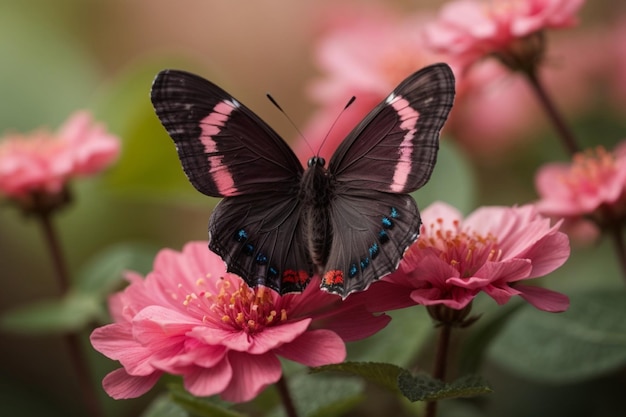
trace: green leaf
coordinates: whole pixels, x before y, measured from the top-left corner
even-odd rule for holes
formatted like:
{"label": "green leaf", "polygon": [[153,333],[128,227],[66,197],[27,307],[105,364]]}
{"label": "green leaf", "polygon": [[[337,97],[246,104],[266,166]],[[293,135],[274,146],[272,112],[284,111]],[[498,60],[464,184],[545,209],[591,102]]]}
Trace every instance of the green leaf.
{"label": "green leaf", "polygon": [[219,400],[215,397],[197,397],[187,392],[180,384],[169,384],[168,387],[172,401],[186,411],[191,415],[201,417],[245,417],[245,415],[227,408],[229,404]]}
{"label": "green leaf", "polygon": [[392,321],[382,330],[369,338],[356,342],[350,343],[348,347],[348,359],[356,362],[368,362],[372,361],[390,363],[406,367],[415,357],[421,346],[430,340],[432,333],[432,320],[424,308],[415,307],[402,309],[386,313],[392,317]]}
{"label": "green leaf", "polygon": [[189,413],[186,412],[184,408],[177,404],[173,401],[170,395],[165,394],[156,398],[150,405],[141,415],[141,417],[189,417]]}
{"label": "green leaf", "polygon": [[502,366],[524,377],[554,383],[570,383],[596,377],[624,367],[626,362],[626,292],[621,289],[600,289],[572,294],[570,298],[571,306],[567,312],[555,314],[539,311],[529,306],[524,307],[508,324],[506,328],[496,338],[489,351],[490,356]]}
{"label": "green leaf", "polygon": [[400,390],[406,398],[413,402],[420,401],[433,401],[445,399],[471,397],[491,393],[491,389],[481,376],[469,375],[461,378],[451,383],[447,383],[433,378],[425,374],[412,375],[409,371],[403,370],[398,377],[398,386]]}
{"label": "green leaf", "polygon": [[469,212],[475,206],[476,184],[475,175],[468,162],[455,144],[444,138],[440,143],[440,148],[435,169],[428,183],[422,188],[412,194],[418,203],[421,210],[436,201],[444,201],[455,207],[462,212]]}
{"label": "green leaf", "polygon": [[88,323],[101,316],[103,312],[97,297],[86,294],[72,292],[63,298],[56,300],[46,300],[19,307],[3,314],[0,318],[0,327],[5,330],[26,334],[44,334],[79,331]]}
{"label": "green leaf", "polygon": [[485,314],[471,327],[471,331],[464,342],[461,350],[459,354],[459,372],[462,374],[468,374],[477,372],[481,365],[487,353],[488,348],[500,331],[505,328],[512,316],[525,304],[518,300],[508,302],[505,306],[499,306],[493,314]]}
{"label": "green leaf", "polygon": [[[365,385],[363,381],[322,375],[312,375],[308,373],[299,373],[291,376],[287,381],[288,386],[298,413],[302,417],[331,417],[344,415],[358,404],[363,401],[362,393]],[[284,409],[280,405],[271,415],[272,417],[285,415]]]}
{"label": "green leaf", "polygon": [[110,247],[99,253],[87,263],[79,273],[79,278],[77,282],[77,290],[87,294],[104,295],[108,294],[119,286],[123,281],[123,272],[129,270],[144,274],[150,271],[157,248],[151,245],[138,243],[121,243]]}
{"label": "green leaf", "polygon": [[[524,365],[521,370],[525,375],[553,381],[568,381],[588,378],[611,370],[622,365],[626,357],[626,323],[620,319],[626,312],[626,295],[622,289],[615,290],[603,289],[571,295],[571,308],[567,312],[559,314],[549,314],[527,307],[512,321],[506,331],[501,334],[493,345],[491,354],[500,362],[517,370],[521,361]],[[530,349],[527,347],[540,342],[541,350]],[[526,340],[524,344],[516,349],[514,345],[522,339]],[[520,357],[514,357],[522,352],[526,352]]]}
{"label": "green leaf", "polygon": [[336,372],[359,376],[366,380],[370,381],[391,391],[399,392],[397,381],[399,376],[405,369],[389,363],[363,362],[345,362],[339,364],[327,365],[310,369],[312,373],[331,372]]}

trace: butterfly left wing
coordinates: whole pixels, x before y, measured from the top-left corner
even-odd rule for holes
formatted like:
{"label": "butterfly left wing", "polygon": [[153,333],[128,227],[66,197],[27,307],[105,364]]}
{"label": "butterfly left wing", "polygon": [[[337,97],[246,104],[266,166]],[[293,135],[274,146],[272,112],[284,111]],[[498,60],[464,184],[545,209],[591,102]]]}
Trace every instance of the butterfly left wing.
{"label": "butterfly left wing", "polygon": [[336,181],[337,191],[330,207],[330,216],[333,238],[321,286],[344,297],[352,292],[365,289],[369,284],[396,269],[405,251],[419,237],[420,217],[416,203],[408,194],[424,185],[431,175],[436,159],[440,132],[452,106],[454,98],[454,75],[446,64],[437,64],[425,68],[408,77],[355,128],[341,144],[330,160],[329,171]]}
{"label": "butterfly left wing", "polygon": [[165,70],[158,74],[153,84],[151,98],[158,117],[174,141],[184,170],[193,186],[201,192],[210,196],[225,197],[214,209],[209,224],[209,247],[225,260],[229,271],[239,274],[250,286],[265,285],[282,293],[301,291],[312,274],[310,257],[301,243],[304,239],[300,222],[301,203],[298,199],[299,182],[303,172],[302,166],[293,152],[276,132],[244,105],[218,86],[194,74],[175,70]]}

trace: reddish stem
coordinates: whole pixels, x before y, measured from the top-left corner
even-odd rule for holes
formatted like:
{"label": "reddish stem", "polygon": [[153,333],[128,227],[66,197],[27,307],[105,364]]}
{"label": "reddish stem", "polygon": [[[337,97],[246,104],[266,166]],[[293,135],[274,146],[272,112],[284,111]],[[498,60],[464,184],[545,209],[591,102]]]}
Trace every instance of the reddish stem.
{"label": "reddish stem", "polygon": [[557,132],[564,146],[571,155],[580,152],[580,148],[571,129],[570,129],[565,120],[548,94],[535,71],[527,71],[525,73],[530,83],[540,102]]}
{"label": "reddish stem", "polygon": [[299,417],[296,409],[288,386],[285,378],[283,374],[276,384],[277,388],[287,415],[289,417]]}
{"label": "reddish stem", "polygon": [[[87,360],[81,343],[81,339],[78,333],[68,333],[64,336],[68,348],[70,357],[75,369],[76,374],[78,378],[84,403],[89,416],[100,417],[104,415],[100,407],[97,395],[94,389],[89,369],[87,365]],[[68,271],[62,252],[60,243],[52,223],[51,215],[49,211],[44,210],[39,213],[39,218],[44,234],[44,238],[53,261],[54,269],[62,294],[66,295],[71,288]]]}
{"label": "reddish stem", "polygon": [[[447,367],[447,362],[452,326],[447,323],[441,323],[440,330],[438,338],[436,352],[434,368],[432,374],[433,378],[444,381]],[[437,413],[437,401],[429,401],[426,406],[425,417],[435,417]]]}

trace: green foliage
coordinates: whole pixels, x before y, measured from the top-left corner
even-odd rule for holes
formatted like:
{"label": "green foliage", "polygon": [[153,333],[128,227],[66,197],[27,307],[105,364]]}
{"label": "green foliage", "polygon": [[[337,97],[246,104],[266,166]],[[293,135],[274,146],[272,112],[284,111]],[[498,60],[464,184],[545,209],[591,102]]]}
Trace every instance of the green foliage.
{"label": "green foliage", "polygon": [[348,360],[360,362],[374,361],[379,362],[386,362],[401,366],[408,366],[415,358],[416,353],[429,339],[432,334],[432,319],[427,315],[425,308],[415,307],[388,312],[387,314],[392,317],[392,321],[383,329],[369,338],[348,344]]}
{"label": "green foliage", "polygon": [[398,377],[398,386],[403,395],[412,402],[419,401],[433,401],[445,399],[471,397],[490,393],[493,391],[482,377],[474,375],[465,376],[451,383],[447,383],[433,378],[425,374],[421,374],[413,376],[409,372],[405,370]]}
{"label": "green foliage", "polygon": [[112,246],[102,251],[95,256],[83,267],[78,276],[77,285],[77,290],[84,293],[98,295],[103,297],[120,287],[123,282],[123,277],[122,275],[124,271],[133,271],[145,274],[150,271],[157,248],[151,245],[138,243],[121,243]]}
{"label": "green foliage", "polygon": [[510,370],[527,378],[556,383],[571,383],[599,376],[626,366],[626,320],[626,292],[622,289],[597,289],[571,294],[571,305],[568,311],[560,314],[549,314],[526,306],[510,320],[507,326],[495,339],[489,350],[490,356],[500,364]]}
{"label": "green foliage", "polygon": [[392,364],[368,362],[346,362],[344,363],[314,368],[312,372],[338,372],[357,376],[394,392],[399,392],[412,402],[419,401],[431,401],[454,398],[468,397],[490,393],[491,389],[481,377],[472,375],[466,376],[451,383],[446,383],[433,378],[425,374],[413,375],[407,370]]}
{"label": "green foliage", "polygon": [[4,313],[0,318],[0,328],[13,332],[29,334],[50,334],[77,331],[94,321],[101,321],[105,315],[103,307],[104,300],[109,293],[121,285],[123,281],[122,272],[126,270],[149,271],[156,250],[146,245],[136,244],[118,244],[102,252],[89,262],[79,275],[79,279],[75,288],[62,298],[45,300],[36,302],[22,306]]}
{"label": "green foliage", "polygon": [[412,194],[418,203],[420,211],[435,201],[443,201],[455,207],[462,212],[466,213],[475,208],[476,185],[475,176],[468,161],[463,155],[457,146],[449,140],[443,138],[441,142],[436,165],[433,173],[428,183],[421,189]]}
{"label": "green foliage", "polygon": [[188,416],[207,417],[244,417],[244,415],[228,408],[228,404],[220,401],[213,397],[204,398],[194,396],[183,389],[181,385],[171,385],[168,386],[170,395],[172,401],[186,411]]}
{"label": "green foliage", "polygon": [[312,368],[311,373],[330,372],[335,372],[358,376],[368,381],[376,384],[391,391],[399,392],[398,383],[398,377],[403,372],[403,368],[389,363],[367,362],[346,362],[342,363]]}
{"label": "green foliage", "polygon": [[[301,417],[338,417],[343,415],[363,400],[364,383],[362,381],[324,375],[312,375],[302,372],[291,376],[287,381],[296,408]],[[279,405],[277,409],[269,415],[277,417],[285,415],[283,407]]]}
{"label": "green foliage", "polygon": [[6,331],[28,334],[47,334],[68,332],[80,330],[90,321],[103,314],[99,300],[94,295],[75,292],[71,292],[61,299],[47,300],[36,302],[13,309],[3,314],[0,319],[0,328]]}

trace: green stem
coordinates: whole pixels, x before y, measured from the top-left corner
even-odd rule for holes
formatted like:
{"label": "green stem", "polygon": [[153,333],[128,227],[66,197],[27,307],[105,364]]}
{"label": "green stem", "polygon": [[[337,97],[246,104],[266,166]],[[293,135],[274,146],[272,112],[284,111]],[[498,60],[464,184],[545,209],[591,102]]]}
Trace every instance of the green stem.
{"label": "green stem", "polygon": [[[432,376],[436,379],[443,381],[445,379],[449,346],[452,327],[449,323],[441,323],[436,350],[435,362]],[[431,401],[427,403],[426,408],[425,417],[435,417],[437,413],[437,401]]]}
{"label": "green stem", "polygon": [[285,378],[283,374],[276,384],[277,388],[287,415],[289,417],[299,417],[296,409],[288,386]]}
{"label": "green stem", "polygon": [[[78,333],[66,333],[65,339],[69,352],[70,357],[74,367],[82,393],[82,397],[89,416],[100,417],[104,415],[100,407],[97,395],[93,385],[85,354],[81,343],[81,339]],[[66,295],[71,288],[68,271],[62,252],[60,243],[55,229],[53,225],[50,212],[45,210],[39,213],[40,222],[43,230],[44,238],[52,259],[57,280],[61,289],[62,295]]]}
{"label": "green stem", "polygon": [[566,150],[572,155],[580,151],[580,147],[579,147],[572,131],[548,94],[535,71],[527,71],[525,73],[530,83],[540,102],[557,132]]}

